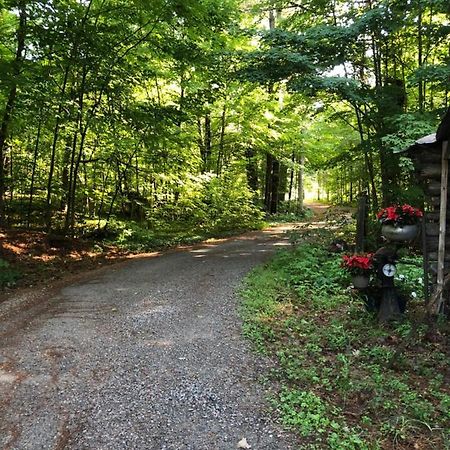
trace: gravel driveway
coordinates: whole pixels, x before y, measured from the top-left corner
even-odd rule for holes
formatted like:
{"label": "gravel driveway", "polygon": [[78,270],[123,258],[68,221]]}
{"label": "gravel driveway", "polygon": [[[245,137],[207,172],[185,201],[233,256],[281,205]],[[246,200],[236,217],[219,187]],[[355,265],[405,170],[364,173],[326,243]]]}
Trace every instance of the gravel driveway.
{"label": "gravel driveway", "polygon": [[156,257],[136,259],[84,276],[74,284],[52,292],[46,300],[31,302],[12,315],[14,300],[0,306],[0,449],[56,449],[229,450],[237,448],[240,440],[245,437],[253,450],[298,449],[292,436],[282,431],[271,419],[259,379],[270,364],[252,353],[247,342],[242,338],[237,308],[236,292],[244,275],[282,245],[289,245],[281,227],[223,241],[165,253]]}

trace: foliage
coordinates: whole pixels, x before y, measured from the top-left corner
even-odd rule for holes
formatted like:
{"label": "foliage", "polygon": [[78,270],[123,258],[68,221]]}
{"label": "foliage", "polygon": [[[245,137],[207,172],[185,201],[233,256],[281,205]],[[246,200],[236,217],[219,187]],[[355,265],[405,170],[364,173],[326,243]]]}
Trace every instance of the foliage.
{"label": "foliage", "polygon": [[447,104],[447,91],[444,80],[448,79],[448,59],[447,50],[450,34],[445,16],[446,10],[438,1],[411,2],[406,9],[405,2],[378,0],[373,2],[311,2],[311,7],[279,1],[271,2],[271,6],[280,10],[283,19],[277,28],[261,34],[261,47],[250,55],[244,74],[251,81],[279,83],[292,92],[315,97],[323,112],[343,124],[347,132],[356,131],[359,143],[343,146],[339,155],[327,158],[322,167],[326,174],[322,181],[328,197],[337,197],[337,202],[354,201],[354,192],[369,191],[375,210],[381,196],[383,204],[390,204],[401,193],[415,184],[411,171],[397,153],[407,148],[417,138],[435,131],[438,117],[442,116],[443,106]]}
{"label": "foliage", "polygon": [[[434,335],[428,325],[421,323],[420,306],[411,296],[408,316],[404,320],[389,327],[380,328],[373,317],[365,311],[362,303],[347,290],[348,281],[339,267],[340,256],[328,253],[315,237],[314,242],[302,242],[294,249],[278,254],[272,262],[254,271],[248,278],[243,293],[242,313],[244,320],[244,331],[255,344],[257,349],[276,359],[278,365],[271,375],[272,402],[282,422],[302,435],[303,448],[364,449],[401,448],[419,442],[426,448],[447,448],[449,444],[450,417],[445,413],[449,396],[444,380],[449,361],[445,348],[446,324]],[[417,291],[421,262],[416,258],[406,258],[406,264],[398,263],[398,283],[404,283],[405,292]],[[418,326],[418,335],[412,338],[411,329]]]}
{"label": "foliage", "polygon": [[[284,212],[302,215],[305,177],[317,183],[317,196],[330,202],[354,204],[360,192],[369,192],[375,210],[381,197],[386,205],[400,197],[418,198],[411,162],[397,154],[417,138],[434,130],[447,102],[449,28],[446,22],[447,5],[440,1],[412,2],[407,9],[402,1],[378,0],[370,3],[310,0],[305,6],[280,0],[242,3],[234,0],[127,2],[123,0],[57,2],[50,7],[38,1],[1,3],[0,70],[0,219],[3,225],[59,230],[74,236],[84,220],[96,220],[107,225],[112,217],[144,223],[179,220],[223,228],[239,223],[242,217],[234,217],[233,198],[244,185],[243,195],[273,214],[287,197],[297,206]],[[247,222],[252,221],[255,213],[249,201],[239,198]],[[219,205],[222,195],[229,204]],[[270,17],[270,30],[264,27]]]}

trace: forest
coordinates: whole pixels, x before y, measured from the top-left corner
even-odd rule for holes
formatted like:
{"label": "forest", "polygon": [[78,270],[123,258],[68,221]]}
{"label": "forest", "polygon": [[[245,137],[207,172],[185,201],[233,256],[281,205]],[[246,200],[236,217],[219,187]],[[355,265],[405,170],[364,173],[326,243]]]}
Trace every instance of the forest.
{"label": "forest", "polygon": [[[0,405],[0,448],[173,448],[288,448],[345,450],[450,449],[449,330],[450,264],[448,186],[448,136],[429,147],[412,144],[436,131],[444,116],[450,125],[450,0],[0,0]],[[408,238],[397,235],[408,227],[414,231]],[[113,269],[100,266],[121,260]]]}
{"label": "forest", "polygon": [[411,162],[397,153],[422,136],[433,132],[447,107],[450,82],[450,44],[449,5],[446,0],[302,0],[298,2],[282,0],[156,0],[148,1],[133,0],[1,0],[0,7],[0,220],[2,226],[55,231],[72,237],[101,232],[119,221],[134,222],[145,228],[178,224],[216,229],[250,226],[261,217],[261,211],[301,213],[306,190],[320,200],[342,204],[354,204],[361,192],[368,192],[373,210],[394,201],[416,202],[421,197],[413,178]]}

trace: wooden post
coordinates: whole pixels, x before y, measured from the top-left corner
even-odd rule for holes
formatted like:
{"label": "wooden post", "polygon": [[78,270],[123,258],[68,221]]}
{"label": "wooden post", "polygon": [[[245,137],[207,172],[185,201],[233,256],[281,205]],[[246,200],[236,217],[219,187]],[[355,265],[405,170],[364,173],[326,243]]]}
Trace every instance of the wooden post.
{"label": "wooden post", "polygon": [[358,203],[357,219],[356,242],[356,252],[358,253],[364,251],[365,243],[365,232],[367,209],[367,193],[363,192],[360,197]]}
{"label": "wooden post", "polygon": [[443,291],[444,285],[444,278],[445,250],[446,230],[447,208],[447,200],[448,168],[448,141],[444,141],[442,144],[442,154],[441,177],[440,206],[439,229],[438,259],[437,274],[437,282],[436,291],[438,295],[435,312],[438,314],[443,311],[444,301]]}

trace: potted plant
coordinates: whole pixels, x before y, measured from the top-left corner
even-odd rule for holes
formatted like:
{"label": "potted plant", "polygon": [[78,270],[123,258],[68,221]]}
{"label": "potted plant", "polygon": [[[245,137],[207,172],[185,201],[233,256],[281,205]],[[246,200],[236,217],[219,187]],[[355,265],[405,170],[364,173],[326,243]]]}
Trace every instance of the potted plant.
{"label": "potted plant", "polygon": [[391,241],[408,241],[414,239],[417,235],[419,228],[419,221],[423,216],[423,212],[419,209],[407,204],[402,205],[395,205],[382,209],[377,215],[378,220],[382,223],[382,235],[387,239]]}
{"label": "potted plant", "polygon": [[352,282],[355,288],[360,289],[364,289],[369,285],[370,279],[370,275],[373,268],[373,254],[357,254],[353,255],[343,255],[342,267],[351,274],[352,278]]}

